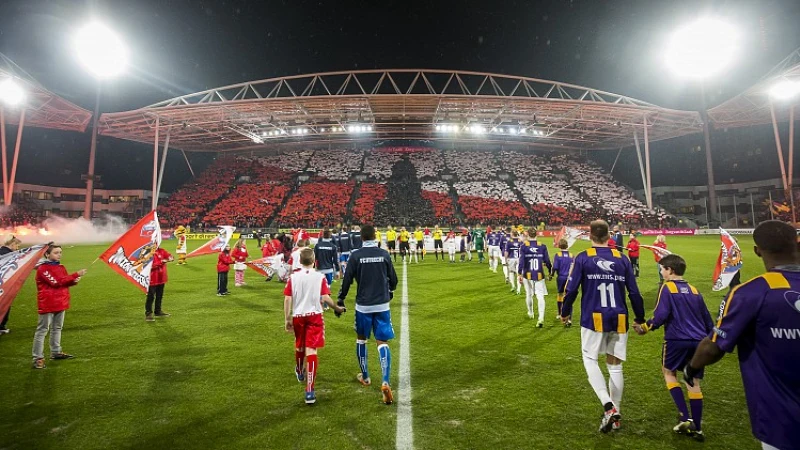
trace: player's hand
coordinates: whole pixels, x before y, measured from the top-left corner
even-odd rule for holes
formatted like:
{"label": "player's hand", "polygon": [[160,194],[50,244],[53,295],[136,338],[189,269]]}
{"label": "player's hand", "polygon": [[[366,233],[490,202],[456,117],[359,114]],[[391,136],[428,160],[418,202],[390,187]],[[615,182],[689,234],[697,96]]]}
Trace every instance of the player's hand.
{"label": "player's hand", "polygon": [[77,272],[78,276],[80,277],[84,276],[87,272],[87,269],[82,269],[78,271]]}
{"label": "player's hand", "polygon": [[638,323],[634,323],[633,327],[635,331],[638,335],[642,335],[646,334],[646,330],[639,324]]}
{"label": "player's hand", "polygon": [[287,320],[286,319],[284,328],[286,332],[292,332],[293,330],[293,325],[291,320]]}
{"label": "player's hand", "polygon": [[390,291],[389,294],[390,300],[393,299],[394,295],[394,291]]}
{"label": "player's hand", "polygon": [[684,380],[688,386],[694,387],[694,380],[699,373],[700,370],[693,368],[690,363],[687,363],[684,368],[683,372],[684,376]]}
{"label": "player's hand", "polygon": [[337,318],[341,317],[341,315],[347,311],[346,308],[338,306],[334,306],[333,308],[335,315]]}

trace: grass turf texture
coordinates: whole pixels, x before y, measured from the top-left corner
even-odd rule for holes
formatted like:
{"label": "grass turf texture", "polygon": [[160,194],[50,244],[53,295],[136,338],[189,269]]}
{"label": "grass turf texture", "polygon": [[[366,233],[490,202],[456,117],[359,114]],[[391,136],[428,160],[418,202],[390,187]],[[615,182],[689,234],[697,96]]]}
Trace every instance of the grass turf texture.
{"label": "grass turf texture", "polygon": [[[13,332],[0,338],[0,388],[3,392],[0,448],[75,449],[114,448],[324,448],[385,449],[394,447],[397,407],[380,404],[380,373],[374,341],[370,342],[369,361],[373,386],[365,389],[354,380],[357,369],[352,326],[354,289],[348,299],[349,312],[341,320],[326,312],[327,346],[321,350],[317,388],[318,404],[310,408],[303,403],[303,388],[293,375],[293,337],[282,330],[282,284],[262,281],[253,270],[246,273],[248,286],[235,288],[230,274],[231,296],[216,297],[215,256],[191,259],[186,267],[170,265],[163,308],[174,315],[149,324],[144,321],[144,295],[99,260],[72,291],[72,308],[66,316],[62,342],[65,351],[77,355],[72,361],[49,361],[47,370],[30,369],[30,350],[36,323],[35,285],[31,276],[14,304],[9,325]],[[489,273],[487,264],[438,262],[429,253],[422,264],[409,266],[408,274],[414,443],[417,449],[556,448],[740,449],[759,448],[751,434],[736,356],[730,355],[706,372],[704,427],[708,441],[702,445],[670,431],[678,416],[660,373],[662,331],[630,337],[623,404],[623,430],[605,436],[596,432],[602,408],[588,384],[580,356],[580,326],[565,330],[555,318],[555,285],[548,282],[547,324],[540,330],[526,315],[523,296],[511,295],[500,274]],[[687,278],[704,294],[714,319],[722,294],[711,292],[711,276],[718,252],[719,237],[668,237],[669,248],[688,260]],[[640,287],[651,315],[659,280],[650,251],[642,251]],[[71,272],[89,265],[106,246],[65,247],[63,262]],[[743,280],[759,274],[764,268],[751,251],[752,238],[739,237],[745,256]],[[390,344],[393,352],[392,383],[396,389],[400,350],[396,340]],[[397,295],[392,305],[396,331],[399,337],[401,296]],[[572,251],[584,249],[587,243],[578,242]]]}

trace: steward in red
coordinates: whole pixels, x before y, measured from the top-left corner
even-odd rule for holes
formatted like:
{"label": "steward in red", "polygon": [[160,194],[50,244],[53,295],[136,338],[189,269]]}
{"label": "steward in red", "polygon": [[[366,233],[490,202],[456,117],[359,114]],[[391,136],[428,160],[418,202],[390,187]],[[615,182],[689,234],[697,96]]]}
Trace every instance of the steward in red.
{"label": "steward in red", "polygon": [[[167,272],[166,263],[173,261],[173,257],[169,252],[162,248],[158,248],[155,252],[153,258],[150,275],[150,285],[148,290],[145,308],[146,317],[145,321],[154,321],[154,317],[169,317],[170,315],[162,310],[162,302],[165,285],[167,281]],[[153,304],[155,300],[155,313],[153,310]]]}

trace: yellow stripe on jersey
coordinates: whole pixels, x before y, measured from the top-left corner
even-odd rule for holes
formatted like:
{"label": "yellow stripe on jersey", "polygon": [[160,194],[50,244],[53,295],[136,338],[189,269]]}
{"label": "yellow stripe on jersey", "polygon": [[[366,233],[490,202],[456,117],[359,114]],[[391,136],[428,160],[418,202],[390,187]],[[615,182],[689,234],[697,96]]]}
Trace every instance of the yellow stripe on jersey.
{"label": "yellow stripe on jersey", "polygon": [[602,314],[600,313],[593,313],[592,316],[594,324],[594,331],[601,332],[603,332],[603,327]]}
{"label": "yellow stripe on jersey", "polygon": [[612,255],[617,258],[621,258],[621,255],[619,251],[615,249],[611,249]]}
{"label": "yellow stripe on jersey", "polygon": [[699,294],[698,290],[692,285],[689,285],[690,291],[691,289],[692,294],[697,295]]}
{"label": "yellow stripe on jersey", "polygon": [[783,274],[775,272],[769,272],[762,275],[764,279],[768,284],[770,289],[786,289],[790,288],[790,284]]}
{"label": "yellow stripe on jersey", "polygon": [[530,272],[526,274],[528,280],[531,280],[532,278],[531,274]]}
{"label": "yellow stripe on jersey", "polygon": [[662,292],[665,286],[662,284],[658,292],[656,304],[654,308],[654,312],[657,309],[660,301]]}
{"label": "yellow stripe on jersey", "polygon": [[627,315],[625,314],[619,314],[618,317],[618,322],[617,333],[622,334],[626,333],[627,331]]}
{"label": "yellow stripe on jersey", "polygon": [[597,256],[597,251],[594,247],[587,249],[586,252],[587,256],[594,257],[592,256]]}
{"label": "yellow stripe on jersey", "polygon": [[674,282],[670,281],[664,284],[664,286],[666,286],[670,293],[676,294],[678,293],[678,289],[676,284]]}

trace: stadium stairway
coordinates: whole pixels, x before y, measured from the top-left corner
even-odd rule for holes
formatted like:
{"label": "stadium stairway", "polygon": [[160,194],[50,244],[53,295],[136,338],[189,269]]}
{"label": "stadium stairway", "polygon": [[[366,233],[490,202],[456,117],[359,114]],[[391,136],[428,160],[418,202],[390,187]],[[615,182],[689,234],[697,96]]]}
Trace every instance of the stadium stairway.
{"label": "stadium stairway", "polygon": [[272,215],[265,223],[269,226],[266,228],[277,229],[278,227],[278,223],[277,225],[276,220],[281,211],[284,209],[292,197],[297,193],[298,187],[296,181],[293,183],[291,191],[286,195],[283,201],[278,208],[276,208]]}
{"label": "stadium stairway", "polygon": [[462,211],[460,206],[459,199],[457,192],[455,188],[452,184],[448,184],[450,188],[448,193],[452,200],[455,211],[455,215],[458,220],[462,223],[466,223],[466,217]]}
{"label": "stadium stairway", "polygon": [[382,201],[377,203],[375,207],[375,222],[380,225],[402,225],[409,226],[418,225],[417,223],[411,223],[413,217],[420,221],[419,225],[430,225],[436,223],[432,205],[422,197],[422,190],[421,183],[416,175],[416,169],[409,159],[405,157],[397,162],[392,168],[392,174],[387,183],[387,197]]}
{"label": "stadium stairway", "polygon": [[[362,183],[361,181],[357,181],[354,187],[349,201],[346,206],[346,213],[343,219],[344,223],[352,223],[353,218],[352,211],[360,195],[360,191]],[[363,168],[363,158],[362,160],[362,170]]]}

